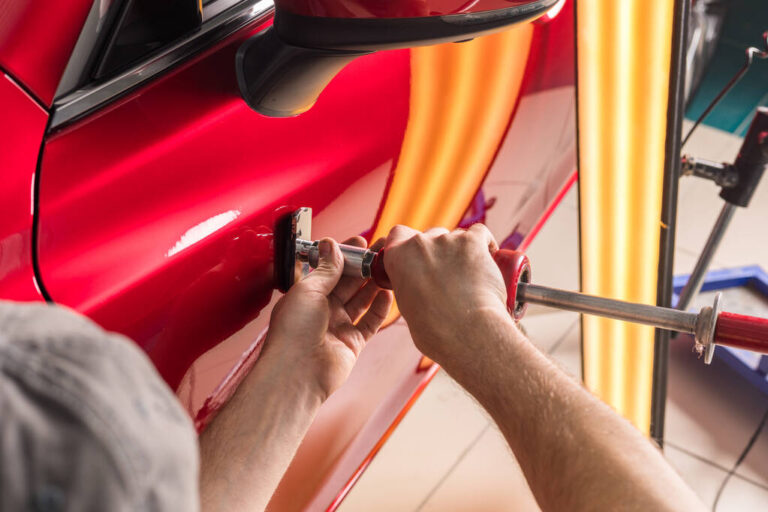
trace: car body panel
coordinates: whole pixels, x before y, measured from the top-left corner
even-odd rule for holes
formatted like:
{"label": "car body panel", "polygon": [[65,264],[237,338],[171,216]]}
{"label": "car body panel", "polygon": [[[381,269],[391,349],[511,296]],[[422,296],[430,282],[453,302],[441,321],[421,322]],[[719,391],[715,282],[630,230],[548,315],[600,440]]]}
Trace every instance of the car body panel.
{"label": "car body panel", "polygon": [[51,105],[55,92],[92,4],[92,0],[71,0],[59,2],[48,2],[36,0],[12,0],[2,2],[0,9],[0,67],[20,82],[42,103],[47,106]]}
{"label": "car body panel", "polygon": [[[40,163],[37,236],[40,279],[53,301],[82,312],[106,328],[132,337],[150,357],[202,427],[258,356],[259,344],[278,294],[273,291],[272,228],[276,217],[300,205],[314,208],[313,235],[342,239],[355,234],[370,236],[411,214],[386,215],[405,143],[414,127],[414,73],[419,61],[410,50],[380,52],[357,59],[335,78],[311,110],[296,118],[270,119],[251,111],[239,97],[234,70],[234,53],[243,41],[269,24],[260,20],[179,65],[46,136]],[[443,173],[433,159],[446,147],[435,142],[455,135],[430,131],[424,140],[426,185],[401,192],[400,206],[411,213],[428,194],[451,195],[451,201],[429,200],[423,222],[467,225],[485,221],[505,247],[525,247],[573,179],[575,164],[573,4],[568,1],[555,17],[520,30],[523,51],[499,54],[499,65],[519,67],[506,105],[488,137],[477,135],[487,116],[448,116],[444,122],[471,123],[453,144],[484,148],[479,154]],[[380,332],[365,349],[349,381],[322,408],[271,504],[271,510],[332,509],[337,505],[437,369],[417,352],[401,320]],[[446,87],[454,87],[451,73],[474,62],[470,51],[455,45],[433,54],[448,71]],[[483,109],[495,105],[481,88],[473,96],[460,89],[450,102],[435,105],[432,116],[472,110],[453,102],[473,101]],[[3,220],[0,241],[31,228],[30,204],[14,203],[14,212],[27,206],[17,227]],[[32,163],[37,162],[42,133],[37,131],[35,147],[23,150]],[[6,278],[0,279],[0,294],[8,299]],[[31,250],[25,267],[29,281],[32,275]],[[498,42],[519,36],[494,35]],[[46,113],[38,107],[44,127]],[[457,162],[467,154],[456,151]]]}
{"label": "car body panel", "polygon": [[[347,215],[356,198],[343,192],[370,172],[380,171],[380,195],[398,152],[407,116],[408,53],[383,53],[351,64],[307,115],[288,119],[268,119],[250,110],[238,96],[234,73],[234,54],[247,32],[222,48],[157,81],[98,116],[89,117],[46,142],[41,169],[39,245],[41,276],[53,300],[85,313],[105,327],[128,335],[143,347],[174,389],[193,360],[257,316],[273,294],[271,232],[279,208],[291,205],[309,206],[320,212],[332,201],[348,202]],[[367,220],[357,208],[358,230],[333,230],[335,236],[358,234],[373,222],[377,210],[368,208]],[[365,94],[380,99],[365,105]]]}
{"label": "car body panel", "polygon": [[0,71],[0,110],[6,120],[0,124],[0,166],[2,178],[0,189],[0,201],[2,216],[0,231],[0,297],[13,300],[41,300],[42,296],[36,284],[32,259],[33,225],[33,206],[34,180],[39,151],[48,118],[47,112],[9,76]]}
{"label": "car body panel", "polygon": [[342,18],[398,18],[431,17],[482,12],[502,9],[535,7],[539,0],[476,0],[472,1],[462,0],[400,0],[383,2],[379,0],[278,0],[278,6],[291,12],[308,16]]}

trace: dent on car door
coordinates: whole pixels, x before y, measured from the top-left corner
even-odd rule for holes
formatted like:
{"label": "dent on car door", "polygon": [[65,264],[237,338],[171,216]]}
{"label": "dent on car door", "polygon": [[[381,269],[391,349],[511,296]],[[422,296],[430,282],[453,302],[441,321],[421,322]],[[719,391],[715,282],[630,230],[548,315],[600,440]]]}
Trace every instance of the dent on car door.
{"label": "dent on car door", "polygon": [[[238,95],[233,54],[246,38],[267,26],[268,1],[241,1],[219,15],[230,35],[216,37],[211,23],[110,77],[65,93],[57,102],[40,169],[38,247],[41,281],[52,300],[83,312],[108,329],[124,333],[142,346],[194,415],[217,402],[205,401],[255,339],[240,328],[251,322],[250,334],[264,328],[273,302],[271,232],[276,216],[287,207],[308,206],[314,209],[313,235],[343,238],[359,233],[377,237],[398,221],[424,228],[434,225],[457,225],[470,204],[468,219],[486,219],[498,237],[518,244],[531,230],[573,171],[573,147],[571,5],[569,1],[557,24],[528,25],[474,42],[408,51],[379,52],[356,60],[336,77],[311,110],[296,118],[270,119],[251,111]],[[359,473],[434,371],[415,350],[404,325],[399,321],[378,335],[365,350],[348,384],[326,402],[273,501],[274,510],[317,509],[336,503],[353,476]],[[195,54],[172,68],[182,56],[179,47]],[[223,396],[231,382],[218,387]],[[522,113],[523,123],[509,121]]]}

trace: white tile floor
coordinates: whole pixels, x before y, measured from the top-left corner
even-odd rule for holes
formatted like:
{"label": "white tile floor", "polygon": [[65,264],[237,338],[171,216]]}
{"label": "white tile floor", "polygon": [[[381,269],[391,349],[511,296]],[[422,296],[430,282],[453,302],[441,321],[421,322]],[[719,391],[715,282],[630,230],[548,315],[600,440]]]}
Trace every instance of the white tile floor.
{"label": "white tile floor", "polygon": [[[343,512],[371,511],[462,511],[538,510],[517,464],[499,432],[480,407],[442,371],[435,378],[341,506]],[[684,343],[672,347],[666,427],[666,457],[708,506],[768,406],[768,398],[755,391],[729,368],[719,362],[708,367],[691,355],[689,346]],[[575,189],[568,194],[527,252],[535,263],[535,281],[568,289],[578,289],[577,203]],[[692,177],[681,181],[675,273],[685,273],[691,269],[722,203],[714,186]],[[737,211],[732,226],[714,260],[714,268],[759,264],[768,270],[768,180],[764,180],[748,210]],[[541,350],[546,351],[572,375],[580,376],[580,332],[577,314],[532,307],[522,323],[531,339]],[[767,428],[722,494],[718,507],[719,511],[768,510],[768,432]],[[715,160],[731,160],[737,152],[741,141],[734,136],[703,126],[685,149],[687,153]]]}

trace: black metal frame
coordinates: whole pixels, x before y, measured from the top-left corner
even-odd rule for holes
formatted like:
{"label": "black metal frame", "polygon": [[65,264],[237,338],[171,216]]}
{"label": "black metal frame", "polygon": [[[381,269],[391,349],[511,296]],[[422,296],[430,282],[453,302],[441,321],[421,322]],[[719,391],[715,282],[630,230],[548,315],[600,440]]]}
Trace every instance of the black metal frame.
{"label": "black metal frame", "polygon": [[[687,31],[689,18],[690,0],[675,0],[672,39],[672,52],[670,65],[663,189],[657,289],[657,306],[671,307],[673,288],[673,271],[678,193],[681,159],[682,122],[684,114],[685,56]],[[665,414],[667,394],[667,383],[670,331],[655,329],[650,435],[663,448]]]}

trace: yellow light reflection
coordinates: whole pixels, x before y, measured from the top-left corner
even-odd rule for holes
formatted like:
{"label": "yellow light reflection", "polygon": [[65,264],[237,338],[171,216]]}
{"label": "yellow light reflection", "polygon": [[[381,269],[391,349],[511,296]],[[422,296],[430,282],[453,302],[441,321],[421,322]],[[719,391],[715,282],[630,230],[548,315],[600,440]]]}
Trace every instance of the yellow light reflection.
{"label": "yellow light reflection", "polygon": [[[577,50],[579,129],[579,170],[581,209],[581,245],[582,289],[586,293],[655,305],[659,242],[667,100],[672,36],[673,0],[578,0],[577,5]],[[595,393],[615,408],[647,435],[650,425],[653,348],[653,328],[586,316],[583,325],[583,359],[585,384]]]}
{"label": "yellow light reflection", "polygon": [[373,239],[383,236],[396,224],[404,224],[420,230],[436,226],[455,227],[473,198],[489,167],[505,132],[519,93],[532,38],[533,25],[527,24],[513,27],[509,30],[463,43],[422,47],[411,50],[411,92],[409,118],[399,159],[391,181],[389,192],[377,223]]}
{"label": "yellow light reflection", "polygon": [[[393,226],[401,223],[422,231],[437,226],[451,228],[457,226],[483,180],[505,133],[519,94],[533,34],[533,25],[527,24],[513,27],[506,31],[458,44],[452,43],[411,49],[411,87],[409,117],[399,158],[391,180],[390,187],[371,240],[386,236]],[[399,314],[395,304],[386,322],[393,322]]]}

